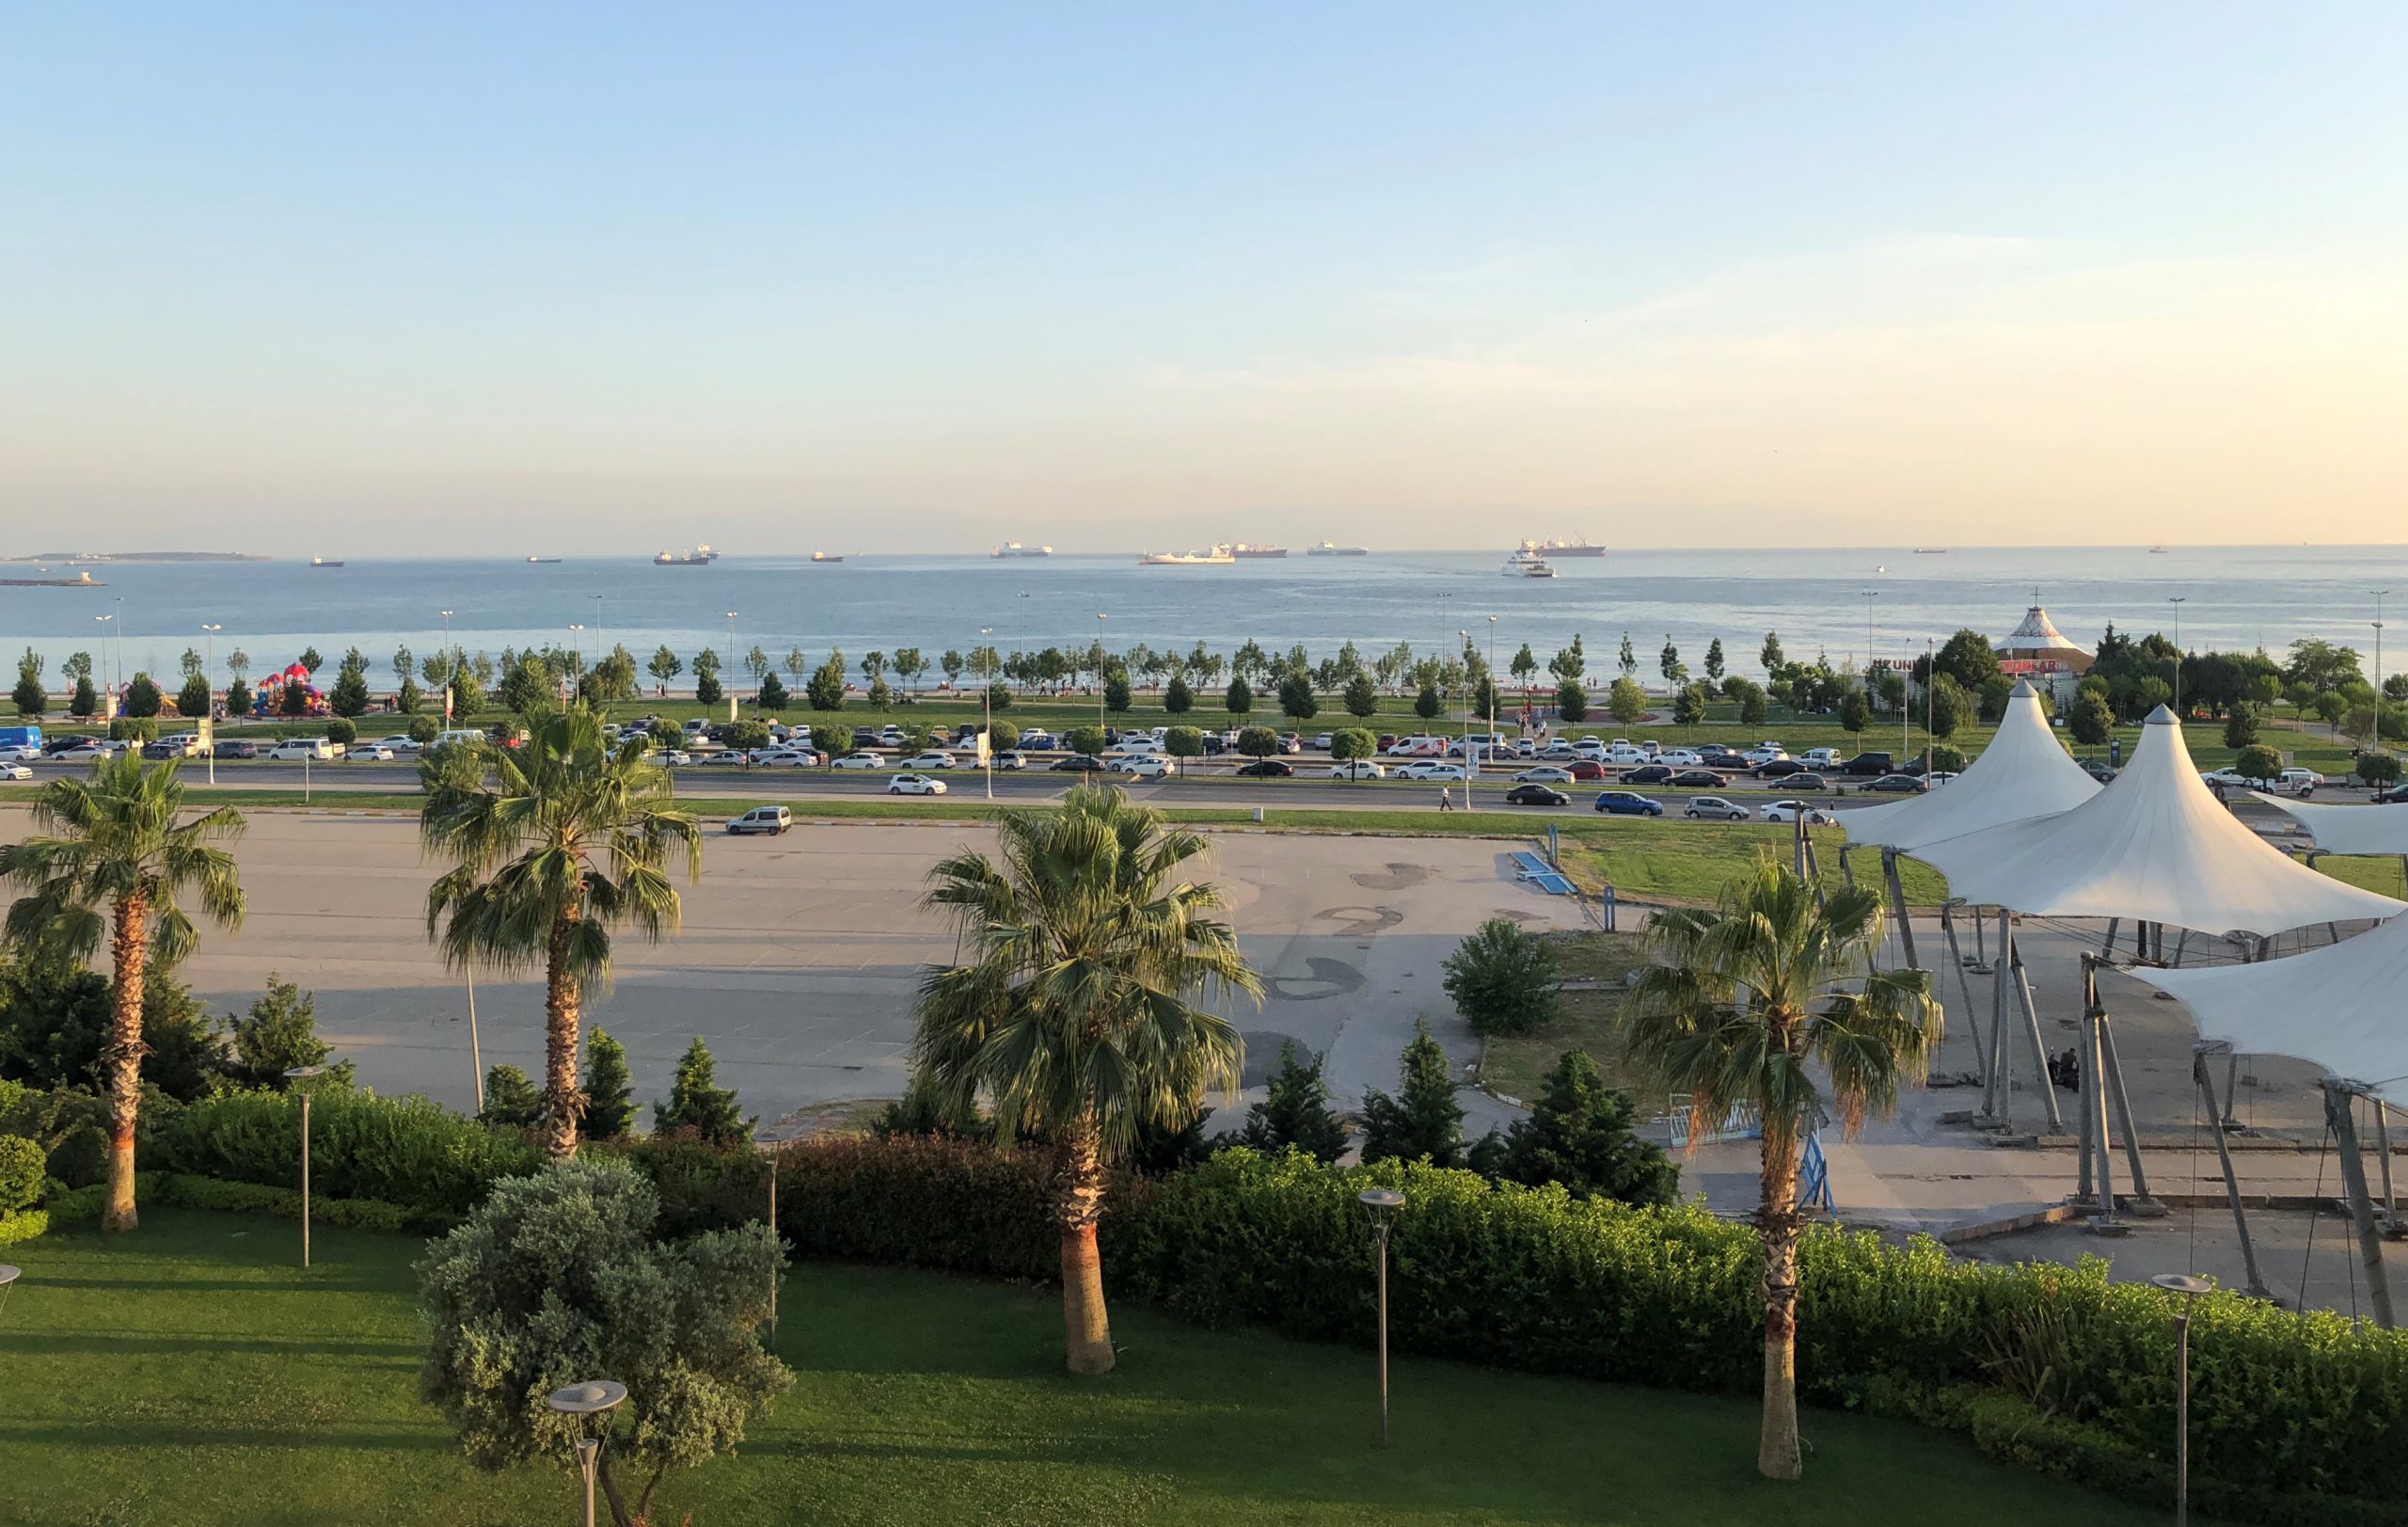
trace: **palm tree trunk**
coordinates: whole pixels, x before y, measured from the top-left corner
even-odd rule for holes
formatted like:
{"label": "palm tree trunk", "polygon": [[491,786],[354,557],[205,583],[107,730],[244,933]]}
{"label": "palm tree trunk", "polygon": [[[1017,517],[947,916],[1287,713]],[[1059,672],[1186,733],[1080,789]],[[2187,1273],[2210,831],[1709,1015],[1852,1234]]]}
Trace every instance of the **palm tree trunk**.
{"label": "palm tree trunk", "polygon": [[1770,1479],[1796,1479],[1801,1472],[1796,1394],[1795,1355],[1797,1284],[1798,1142],[1789,1123],[1767,1115],[1764,1121],[1758,1227],[1764,1249],[1764,1398],[1759,1456],[1759,1471]]}
{"label": "palm tree trunk", "polygon": [[1057,1212],[1061,1239],[1061,1268],[1068,1367],[1076,1375],[1094,1376],[1111,1372],[1115,1359],[1102,1284],[1097,1233],[1106,1182],[1093,1123],[1085,1121],[1069,1132],[1057,1178]]}
{"label": "palm tree trunk", "polygon": [[546,1096],[546,1149],[552,1157],[565,1159],[576,1153],[582,1100],[577,1071],[582,994],[577,978],[568,967],[567,946],[569,932],[576,918],[573,911],[556,921],[547,946]]}
{"label": "palm tree trunk", "polygon": [[138,891],[119,899],[116,904],[112,947],[114,978],[110,1039],[103,1056],[110,1121],[108,1196],[101,1226],[104,1232],[132,1232],[138,1227],[135,1183],[135,1136],[140,1100],[140,1060],[144,1052],[142,1022],[147,953],[147,898]]}

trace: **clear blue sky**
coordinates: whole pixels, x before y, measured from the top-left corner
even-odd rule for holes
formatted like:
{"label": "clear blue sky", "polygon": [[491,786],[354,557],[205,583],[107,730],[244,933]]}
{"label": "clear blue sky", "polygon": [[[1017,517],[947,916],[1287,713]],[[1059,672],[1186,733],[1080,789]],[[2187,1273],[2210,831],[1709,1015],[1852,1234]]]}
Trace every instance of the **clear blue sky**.
{"label": "clear blue sky", "polygon": [[1722,538],[1733,512],[1793,516],[1819,540],[1893,542],[1910,515],[1948,540],[2248,541],[2305,514],[2320,539],[2396,540],[2408,468],[2400,384],[2408,379],[2408,111],[2398,81],[2408,14],[2401,6],[1486,7],[48,7],[0,26],[0,523],[91,526],[92,544],[307,542],[366,554],[580,518],[596,549],[977,548],[1003,536],[1101,549],[1242,536],[1453,547],[1557,531],[1673,545]]}

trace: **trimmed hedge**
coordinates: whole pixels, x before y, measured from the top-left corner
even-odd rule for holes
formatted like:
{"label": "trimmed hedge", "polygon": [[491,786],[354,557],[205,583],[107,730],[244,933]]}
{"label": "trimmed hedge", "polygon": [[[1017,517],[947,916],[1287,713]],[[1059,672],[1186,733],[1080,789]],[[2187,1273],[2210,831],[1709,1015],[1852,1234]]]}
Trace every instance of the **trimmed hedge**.
{"label": "trimmed hedge", "polygon": [[[442,1220],[463,1215],[483,1200],[494,1180],[534,1170],[543,1156],[522,1135],[486,1127],[418,1095],[392,1100],[369,1093],[328,1090],[315,1094],[311,1108],[311,1166],[313,1188],[327,1198],[380,1201]],[[292,1093],[259,1090],[227,1093],[183,1108],[165,1133],[151,1164],[193,1175],[283,1188],[298,1186],[301,1101]]]}
{"label": "trimmed hedge", "polygon": [[[297,1189],[219,1180],[175,1171],[142,1171],[135,1176],[137,1204],[266,1215],[298,1221],[301,1197]],[[314,1181],[309,1213],[313,1223],[390,1233],[448,1231],[457,1221],[452,1217],[372,1200],[331,1198],[316,1193]],[[59,1226],[98,1222],[105,1203],[104,1184],[59,1194],[50,1205],[51,1219]]]}

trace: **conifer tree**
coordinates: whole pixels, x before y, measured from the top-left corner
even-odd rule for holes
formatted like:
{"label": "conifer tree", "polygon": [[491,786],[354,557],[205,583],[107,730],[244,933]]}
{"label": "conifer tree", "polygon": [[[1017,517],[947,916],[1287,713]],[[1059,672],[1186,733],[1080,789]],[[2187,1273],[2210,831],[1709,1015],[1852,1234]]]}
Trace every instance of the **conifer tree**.
{"label": "conifer tree", "polygon": [[1563,1054],[1545,1080],[1530,1118],[1514,1123],[1493,1165],[1496,1176],[1534,1186],[1558,1182],[1576,1196],[1603,1196],[1640,1204],[1668,1204],[1675,1201],[1678,1170],[1660,1150],[1634,1134],[1635,1108],[1628,1094],[1608,1087],[1589,1053],[1576,1049]]}
{"label": "conifer tree", "polygon": [[1461,1166],[1465,1149],[1461,1128],[1464,1111],[1454,1099],[1454,1082],[1449,1058],[1429,1032],[1426,1020],[1417,1019],[1416,1035],[1400,1058],[1401,1090],[1394,1097],[1375,1090],[1367,1090],[1364,1107],[1366,1137],[1362,1159],[1367,1162],[1391,1158],[1413,1160],[1425,1157],[1438,1167]]}
{"label": "conifer tree", "polygon": [[1268,1076],[1266,1099],[1253,1105],[1240,1137],[1246,1146],[1269,1152],[1292,1145],[1326,1164],[1334,1164],[1346,1149],[1346,1132],[1329,1105],[1331,1097],[1323,1077],[1323,1056],[1303,1054],[1292,1039],[1282,1042],[1277,1068]]}
{"label": "conifer tree", "polygon": [[655,1129],[662,1135],[689,1128],[706,1141],[724,1146],[741,1144],[748,1137],[753,1121],[741,1115],[734,1090],[718,1088],[715,1079],[715,1062],[703,1040],[697,1035],[678,1063],[668,1101],[655,1105]]}
{"label": "conifer tree", "polygon": [[483,1105],[477,1118],[485,1124],[531,1129],[543,1121],[545,1109],[542,1094],[519,1067],[499,1063],[486,1072]]}
{"label": "conifer tree", "polygon": [[586,1037],[586,1068],[581,1090],[584,1095],[579,1130],[580,1136],[589,1138],[612,1138],[629,1134],[634,1124],[636,1109],[632,1098],[632,1080],[624,1045],[596,1026]]}

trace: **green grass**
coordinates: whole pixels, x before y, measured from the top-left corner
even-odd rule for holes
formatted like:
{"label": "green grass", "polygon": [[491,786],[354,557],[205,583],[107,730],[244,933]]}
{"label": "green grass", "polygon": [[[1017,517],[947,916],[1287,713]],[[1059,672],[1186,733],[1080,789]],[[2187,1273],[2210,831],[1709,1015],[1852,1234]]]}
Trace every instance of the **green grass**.
{"label": "green grass", "polygon": [[[714,1527],[777,1522],[1136,1527],[1140,1524],[1599,1524],[1603,1527],[1743,1527],[2049,1521],[2054,1527],[2136,1527],[2162,1517],[1988,1463],[1958,1438],[1846,1413],[1809,1412],[1806,1479],[1782,1486],[1754,1476],[1756,1412],[1751,1403],[1535,1377],[1401,1357],[1393,1369],[1394,1448],[1372,1447],[1369,1354],[1186,1327],[1123,1301],[1114,1313],[1122,1366],[1103,1380],[1073,1380],[1061,1370],[1059,1299],[1050,1292],[876,1269],[810,1265],[794,1271],[784,1293],[780,1349],[799,1379],[734,1456],[672,1477],[656,1519]],[[56,1527],[317,1527],[324,1523],[503,1527],[573,1519],[573,1480],[566,1463],[484,1476],[463,1463],[440,1417],[414,1395],[424,1339],[413,1303],[413,1240],[321,1229],[311,1272],[294,1266],[294,1226],[227,1216],[158,1210],[134,1238],[55,1235],[10,1250],[26,1272],[0,1321],[0,1521]]]}
{"label": "green grass", "polygon": [[[1559,996],[1559,1018],[1529,1034],[1493,1040],[1483,1048],[1480,1079],[1494,1090],[1528,1103],[1537,1096],[1542,1080],[1567,1050],[1586,1049],[1611,1084],[1636,1092],[1630,1077],[1624,1072],[1612,1031],[1622,996],[1622,979],[1644,960],[1643,944],[1636,932],[1550,934],[1560,974],[1568,978],[1597,979],[1609,983],[1608,990],[1565,992]],[[1650,1112],[1656,1105],[1641,1097],[1640,1113]]]}

